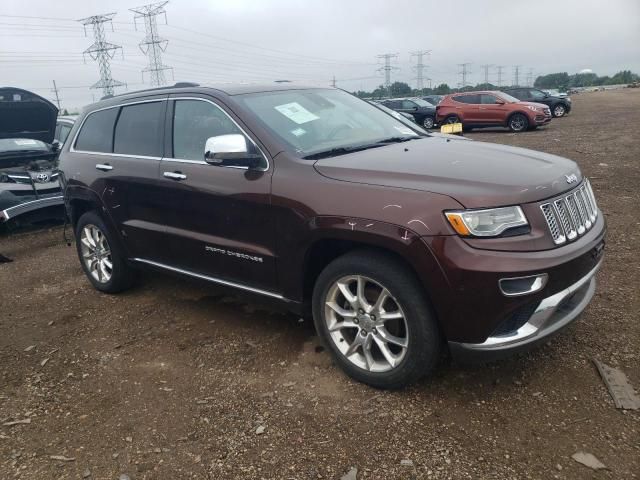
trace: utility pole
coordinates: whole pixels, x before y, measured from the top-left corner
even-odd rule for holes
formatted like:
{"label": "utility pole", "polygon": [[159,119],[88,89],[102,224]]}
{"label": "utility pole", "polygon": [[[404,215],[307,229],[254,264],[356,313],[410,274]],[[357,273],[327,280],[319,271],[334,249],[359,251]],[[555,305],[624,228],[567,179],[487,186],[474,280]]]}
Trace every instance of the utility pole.
{"label": "utility pole", "polygon": [[336,88],[336,80],[335,75],[333,75],[332,80],[332,84],[331,84],[333,88]]}
{"label": "utility pole", "polygon": [[481,65],[481,67],[484,71],[484,83],[485,85],[489,84],[489,69],[494,66],[490,64],[483,64],[485,65]]}
{"label": "utility pole", "polygon": [[143,83],[144,81],[144,72],[150,73],[150,83],[154,86],[160,86],[166,84],[165,74],[165,70],[173,70],[172,68],[163,64],[161,55],[166,49],[169,41],[159,36],[157,22],[157,16],[164,14],[165,20],[165,24],[167,23],[165,7],[169,2],[168,0],[129,9],[129,10],[136,14],[134,17],[134,23],[137,30],[137,20],[141,18],[144,22],[146,35],[144,39],[138,44],[140,49],[148,58],[149,66],[142,70]]}
{"label": "utility pole", "polygon": [[424,70],[426,69],[426,65],[422,62],[425,55],[429,55],[431,52],[431,50],[421,50],[417,51],[409,52],[412,57],[417,57],[417,64],[413,68],[416,72],[416,85],[418,90],[423,90],[424,86]]}
{"label": "utility pole", "polygon": [[60,104],[60,100],[59,96],[58,91],[55,80],[53,80],[53,90],[52,90],[55,94],[57,106],[59,106],[58,107],[59,112],[61,108]]}
{"label": "utility pole", "polygon": [[118,49],[122,50],[121,46],[110,43],[105,40],[104,23],[110,22],[113,30],[112,18],[117,14],[115,12],[107,14],[91,16],[78,21],[83,24],[86,36],[86,26],[91,25],[93,29],[94,39],[94,43],[83,52],[83,56],[88,54],[93,60],[98,62],[100,71],[100,80],[90,87],[95,89],[102,88],[104,96],[113,95],[114,91],[114,87],[123,86],[124,83],[114,80],[111,75],[110,64],[110,60],[114,57],[115,53]]}
{"label": "utility pole", "polygon": [[387,91],[388,96],[391,96],[390,88],[391,84],[391,71],[398,70],[398,67],[392,66],[391,63],[392,59],[396,59],[399,55],[396,53],[389,53],[385,54],[377,55],[376,58],[384,60],[384,65],[380,67],[377,71],[380,72],[384,72],[385,78],[385,87]]}
{"label": "utility pole", "polygon": [[467,63],[458,64],[459,67],[461,67],[461,71],[459,73],[461,76],[462,81],[458,84],[463,88],[468,85],[467,80],[467,75],[471,73],[468,69],[467,67],[472,64],[469,62],[465,62]]}
{"label": "utility pole", "polygon": [[513,86],[520,86],[519,79],[520,71],[520,67],[521,69],[522,65],[515,65],[514,67],[513,65],[514,77],[514,82]]}
{"label": "utility pole", "polygon": [[497,72],[497,86],[500,87],[502,86],[502,73],[505,67],[501,65],[497,65],[499,66],[496,66]]}

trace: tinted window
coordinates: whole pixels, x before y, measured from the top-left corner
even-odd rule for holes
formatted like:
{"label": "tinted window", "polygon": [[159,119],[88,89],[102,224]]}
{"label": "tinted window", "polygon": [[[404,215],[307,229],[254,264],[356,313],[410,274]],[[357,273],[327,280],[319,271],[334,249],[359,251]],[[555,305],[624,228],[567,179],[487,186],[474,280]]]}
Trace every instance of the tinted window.
{"label": "tinted window", "polygon": [[509,91],[509,94],[516,98],[520,100],[523,100],[527,98],[527,93],[525,90],[517,89],[519,90],[515,90]]}
{"label": "tinted window", "polygon": [[475,94],[470,94],[466,95],[462,95],[454,97],[454,100],[461,103],[472,104],[479,104],[480,100],[479,95]]}
{"label": "tinted window", "polygon": [[123,107],[116,125],[114,144],[114,153],[144,156],[160,157],[162,153],[162,133],[164,121],[164,102],[152,102],[127,106]]}
{"label": "tinted window", "polygon": [[[220,108],[206,101],[190,100],[176,100],[173,119],[173,158],[192,160],[203,160],[206,140],[211,137],[228,134],[242,134],[242,132]],[[249,139],[248,144],[252,143]]]}
{"label": "tinted window", "polygon": [[106,110],[98,111],[89,115],[86,119],[82,127],[75,145],[75,149],[94,152],[102,152],[111,153],[113,150],[113,130],[116,117],[118,112],[118,108],[112,108]]}
{"label": "tinted window", "polygon": [[530,98],[536,100],[541,100],[545,98],[546,96],[547,95],[543,92],[538,90],[529,90]]}
{"label": "tinted window", "polygon": [[402,103],[402,108],[405,109],[412,109],[418,106],[414,102],[413,101],[403,100]]}
{"label": "tinted window", "polygon": [[481,94],[480,97],[480,103],[483,104],[496,104],[496,97],[492,95],[486,94]]}
{"label": "tinted window", "polygon": [[61,128],[60,129],[56,137],[60,143],[64,143],[66,140],[71,130],[71,126],[65,125],[64,124],[59,126]]}

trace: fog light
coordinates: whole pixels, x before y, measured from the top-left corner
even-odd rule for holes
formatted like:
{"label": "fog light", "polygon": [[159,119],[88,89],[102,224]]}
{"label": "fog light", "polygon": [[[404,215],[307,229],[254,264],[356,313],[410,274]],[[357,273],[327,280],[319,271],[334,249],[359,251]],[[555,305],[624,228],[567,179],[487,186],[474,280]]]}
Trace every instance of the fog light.
{"label": "fog light", "polygon": [[544,273],[540,274],[522,277],[504,278],[499,280],[499,288],[503,295],[510,297],[525,295],[537,292],[542,289],[546,285],[548,278],[548,274]]}

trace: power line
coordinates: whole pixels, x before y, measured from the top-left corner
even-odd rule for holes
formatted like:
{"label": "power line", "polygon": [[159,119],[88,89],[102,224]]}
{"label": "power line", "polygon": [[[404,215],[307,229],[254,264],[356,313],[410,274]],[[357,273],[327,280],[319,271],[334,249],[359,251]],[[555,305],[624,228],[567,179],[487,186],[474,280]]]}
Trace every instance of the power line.
{"label": "power line", "polygon": [[391,72],[395,70],[399,70],[399,68],[391,65],[391,61],[394,59],[397,59],[398,55],[397,53],[389,53],[385,54],[377,55],[376,58],[384,60],[384,65],[376,71],[384,72],[385,78],[385,88],[390,96],[391,76]]}
{"label": "power line", "polygon": [[60,101],[58,91],[55,80],[53,80],[53,90],[52,90],[55,94],[57,106],[58,106],[58,110],[60,110]]}
{"label": "power line", "polygon": [[89,56],[98,62],[100,71],[100,80],[94,84],[91,88],[101,88],[105,96],[114,94],[114,87],[125,85],[124,83],[114,80],[111,75],[110,64],[110,59],[112,59],[118,49],[122,50],[121,46],[106,42],[104,30],[104,23],[110,22],[116,13],[108,13],[110,14],[92,16],[79,20],[84,26],[86,36],[86,25],[92,25],[94,36],[94,43],[82,53],[90,55]]}
{"label": "power line", "polygon": [[424,87],[423,83],[424,81],[424,71],[426,67],[423,62],[423,57],[430,54],[432,50],[422,50],[410,52],[411,57],[417,57],[417,63],[415,67],[413,67],[415,70],[417,75],[416,78],[417,89],[421,91]]}
{"label": "power line", "polygon": [[161,54],[167,49],[168,41],[158,35],[157,16],[163,14],[165,15],[165,25],[166,23],[166,12],[164,8],[168,3],[169,0],[130,9],[133,12],[137,14],[134,18],[134,23],[137,23],[137,19],[142,18],[144,22],[146,34],[145,38],[140,42],[139,47],[142,52],[148,56],[149,66],[142,71],[143,77],[145,71],[150,73],[150,83],[154,86],[160,86],[166,83],[164,72],[173,68],[163,64]]}
{"label": "power line", "polygon": [[468,69],[468,66],[472,64],[469,62],[465,62],[467,63],[462,63],[457,65],[462,68],[461,69],[459,73],[461,76],[461,82],[458,84],[463,88],[470,84],[467,81],[467,75],[471,73]]}

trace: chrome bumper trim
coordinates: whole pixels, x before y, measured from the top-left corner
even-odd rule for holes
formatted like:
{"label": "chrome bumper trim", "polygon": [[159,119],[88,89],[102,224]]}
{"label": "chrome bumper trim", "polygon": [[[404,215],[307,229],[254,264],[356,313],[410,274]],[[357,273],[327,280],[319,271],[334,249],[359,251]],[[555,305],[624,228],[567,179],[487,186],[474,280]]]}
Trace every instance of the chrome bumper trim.
{"label": "chrome bumper trim", "polygon": [[[529,320],[519,329],[508,335],[489,337],[482,343],[464,343],[450,342],[463,350],[481,351],[491,351],[506,350],[519,347],[539,340],[555,332],[570,323],[584,310],[594,295],[596,284],[595,275],[602,263],[602,258],[597,265],[588,273],[574,284],[555,294],[542,300]],[[566,314],[553,318],[562,302],[581,288],[588,284],[587,289],[580,301]]]}
{"label": "chrome bumper trim", "polygon": [[19,204],[0,211],[0,222],[6,221],[19,215],[42,208],[60,205],[64,205],[63,197],[61,194],[60,196],[56,196],[39,199]]}

